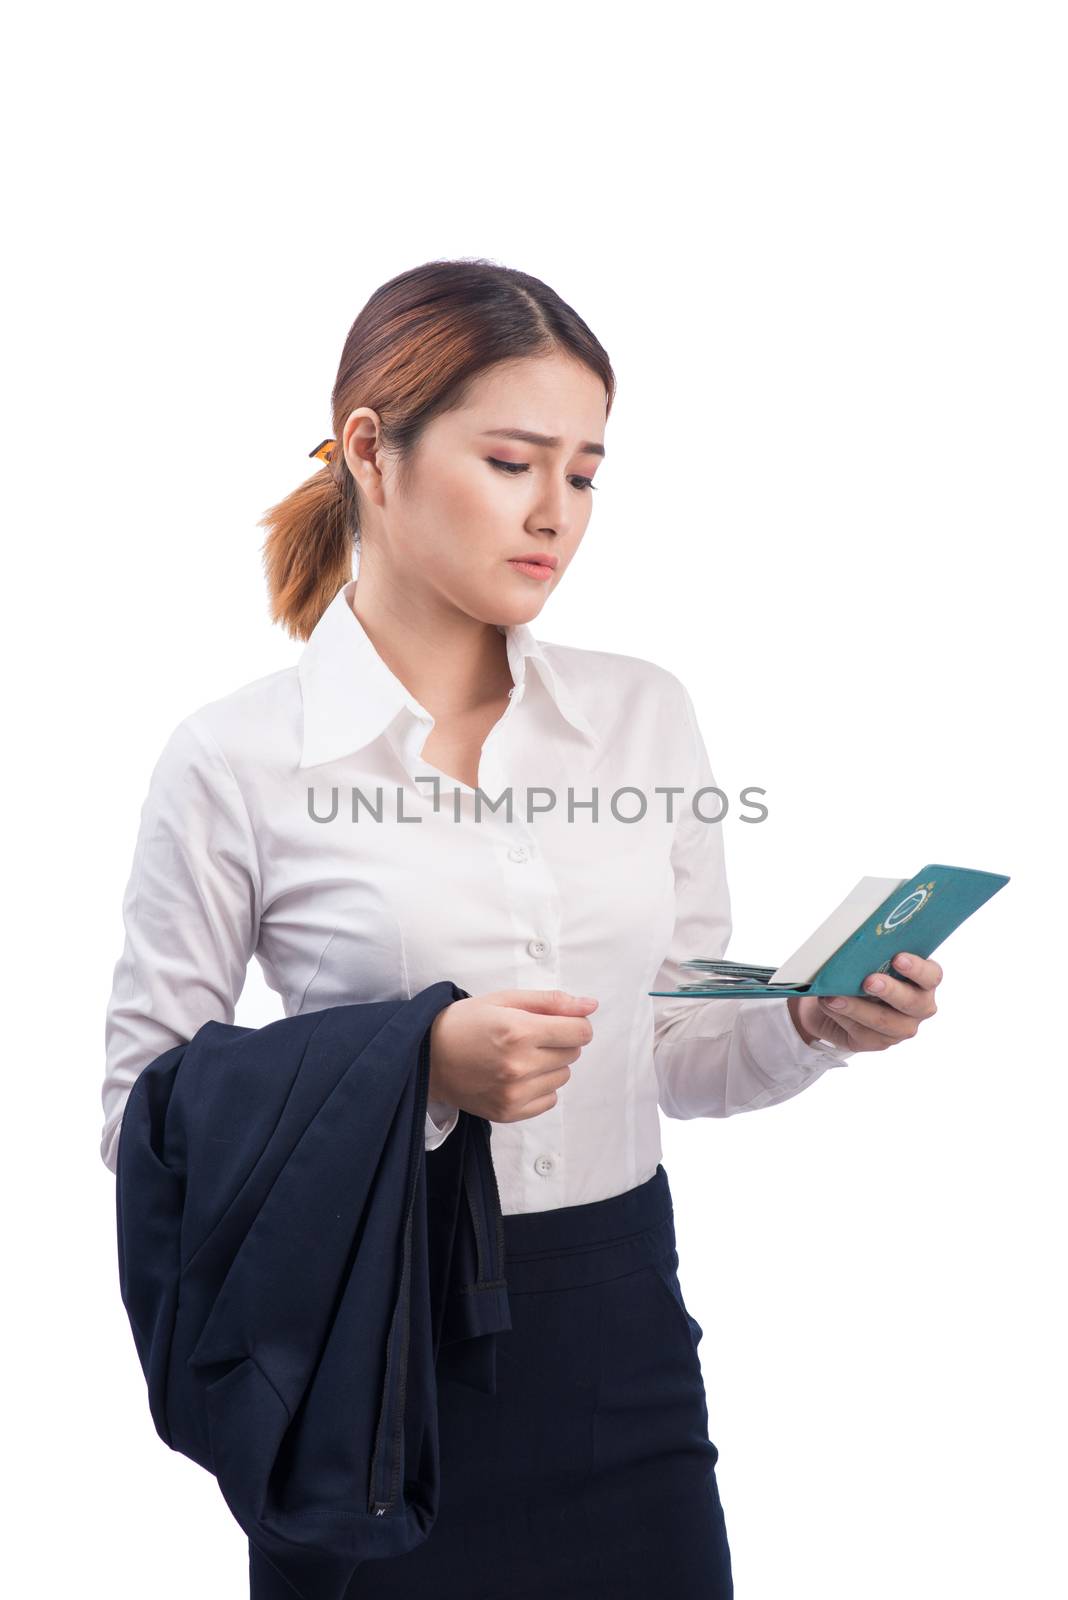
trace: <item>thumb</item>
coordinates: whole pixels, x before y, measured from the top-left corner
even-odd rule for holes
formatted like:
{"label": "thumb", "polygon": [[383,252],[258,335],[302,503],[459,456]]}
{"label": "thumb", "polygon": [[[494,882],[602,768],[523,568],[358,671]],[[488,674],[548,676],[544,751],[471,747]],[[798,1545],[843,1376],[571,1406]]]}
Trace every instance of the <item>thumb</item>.
{"label": "thumb", "polygon": [[503,1006],[516,1008],[543,1014],[584,1015],[600,1003],[595,997],[577,996],[561,990],[539,990],[507,989],[481,996],[484,1001]]}

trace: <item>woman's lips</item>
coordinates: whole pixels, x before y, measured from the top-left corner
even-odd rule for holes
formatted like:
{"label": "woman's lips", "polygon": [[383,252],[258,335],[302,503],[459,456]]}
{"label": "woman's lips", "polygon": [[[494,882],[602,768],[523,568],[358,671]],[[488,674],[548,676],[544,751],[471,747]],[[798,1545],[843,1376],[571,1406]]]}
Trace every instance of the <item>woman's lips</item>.
{"label": "woman's lips", "polygon": [[543,581],[550,579],[553,571],[549,564],[523,560],[511,559],[508,563],[516,570],[530,577]]}

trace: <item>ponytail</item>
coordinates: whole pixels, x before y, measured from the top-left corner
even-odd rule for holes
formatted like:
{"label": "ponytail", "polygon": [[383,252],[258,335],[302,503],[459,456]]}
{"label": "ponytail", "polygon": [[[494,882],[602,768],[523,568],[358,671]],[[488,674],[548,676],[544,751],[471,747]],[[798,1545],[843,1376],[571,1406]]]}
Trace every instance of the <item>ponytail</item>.
{"label": "ponytail", "polygon": [[[326,465],[265,514],[258,525],[269,529],[262,548],[272,621],[281,622],[293,638],[306,640],[341,586],[351,578],[357,531],[350,520],[350,500],[331,465]],[[342,458],[338,467],[350,478]]]}

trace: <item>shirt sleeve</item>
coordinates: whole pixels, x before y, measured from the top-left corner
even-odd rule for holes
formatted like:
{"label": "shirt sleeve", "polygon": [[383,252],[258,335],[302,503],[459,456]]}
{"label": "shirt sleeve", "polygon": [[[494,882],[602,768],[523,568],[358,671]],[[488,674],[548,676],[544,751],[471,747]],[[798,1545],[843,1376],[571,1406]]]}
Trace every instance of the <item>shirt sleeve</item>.
{"label": "shirt sleeve", "polygon": [[191,1038],[209,1019],[231,1024],[258,938],[262,883],[253,833],[240,789],[220,748],[193,714],[173,729],[153,770],[142,809],[133,862],[123,900],[124,946],[115,967],[105,1026],[104,1123],[100,1149],[104,1164],[114,1173],[123,1112],[131,1088],[140,1071],[164,1051]]}
{"label": "shirt sleeve", "polygon": [[[142,809],[132,868],[123,899],[124,947],[115,968],[105,1024],[105,1074],[102,1092],[104,1120],[100,1149],[104,1164],[115,1173],[122,1117],[129,1092],[140,1071],[171,1046],[189,1041],[206,1021],[232,1022],[258,941],[263,889],[254,834],[241,791],[221,749],[194,715],[183,720],[170,735],[152,773]],[[425,1149],[437,1148],[457,1124],[459,1109],[430,1101],[424,1132]]]}
{"label": "shirt sleeve", "polygon": [[[786,999],[675,998],[654,996],[654,1056],[660,1108],[671,1118],[720,1117],[769,1106],[792,1097],[816,1081],[828,1068],[843,1065],[854,1052],[821,1040],[810,1046],[801,1038],[789,1014]],[[720,808],[717,796],[697,793],[716,784],[688,690],[679,682],[692,774],[688,790],[680,798],[672,850],[677,913],[671,943],[652,988],[673,989],[694,978],[680,963],[692,957],[723,959],[731,936],[731,913],[721,823],[702,821],[692,808],[695,795],[700,812],[714,817]]]}
{"label": "shirt sleeve", "polygon": [[429,1100],[427,1109],[425,1133],[425,1149],[430,1150],[438,1148],[458,1124],[459,1108],[453,1107],[442,1101]]}

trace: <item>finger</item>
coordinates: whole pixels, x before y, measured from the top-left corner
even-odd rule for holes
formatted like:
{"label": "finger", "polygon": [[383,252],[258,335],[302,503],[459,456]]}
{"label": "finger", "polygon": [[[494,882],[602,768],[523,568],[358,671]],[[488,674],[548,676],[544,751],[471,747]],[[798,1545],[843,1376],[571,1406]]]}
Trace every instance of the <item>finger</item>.
{"label": "finger", "polygon": [[883,973],[876,973],[868,976],[863,985],[865,992],[882,1003],[906,1015],[922,1019],[934,1014],[936,1007],[933,990],[921,987]]}
{"label": "finger", "polygon": [[[818,997],[828,1016],[850,1031],[856,1026],[876,1035],[893,1039],[899,1039],[913,1036],[918,1029],[919,1021],[881,1002],[853,996],[835,997]],[[842,1001],[841,1005],[830,1005],[831,998]]]}
{"label": "finger", "polygon": [[536,1074],[526,1077],[523,1081],[523,1094],[532,1098],[539,1098],[557,1090],[571,1078],[571,1061],[562,1061],[550,1071],[540,1071]]}
{"label": "finger", "polygon": [[585,1046],[592,1041],[593,1034],[593,1020],[585,1016],[569,1017],[554,1017],[546,1016],[540,1018],[527,1032],[526,1037],[540,1053]]}
{"label": "finger", "polygon": [[941,982],[944,974],[939,963],[929,958],[924,958],[908,952],[900,952],[893,959],[893,967],[900,972],[910,981],[925,989],[933,989]]}
{"label": "finger", "polygon": [[584,1015],[599,1004],[596,998],[588,996],[577,996],[565,991],[555,990],[528,990],[516,989],[498,991],[479,997],[490,1003],[543,1014],[560,1014]]}
{"label": "finger", "polygon": [[879,1031],[855,1019],[848,1019],[841,1025],[847,1040],[847,1048],[862,1051],[880,1051],[891,1048],[901,1041],[901,1037],[910,1037],[911,1033],[898,1037]]}
{"label": "finger", "polygon": [[556,1096],[572,1076],[571,1060],[563,1059],[552,1071],[541,1071],[524,1077],[510,1086],[508,1096],[512,1109],[524,1118],[540,1114],[554,1105]]}
{"label": "finger", "polygon": [[529,1120],[540,1115],[549,1110],[554,1109],[558,1102],[556,1092],[544,1095],[533,1101],[525,1103],[520,1114],[516,1120]]}

